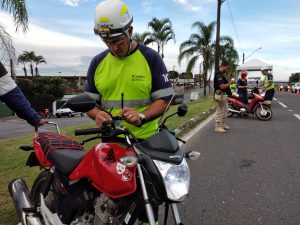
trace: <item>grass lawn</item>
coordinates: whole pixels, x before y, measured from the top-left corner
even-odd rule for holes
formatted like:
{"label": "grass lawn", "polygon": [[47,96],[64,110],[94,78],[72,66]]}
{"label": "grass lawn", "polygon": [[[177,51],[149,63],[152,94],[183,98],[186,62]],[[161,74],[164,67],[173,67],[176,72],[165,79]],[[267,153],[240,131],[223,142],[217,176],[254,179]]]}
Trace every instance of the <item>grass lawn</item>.
{"label": "grass lawn", "polygon": [[[15,213],[14,206],[7,187],[8,183],[15,178],[23,178],[30,188],[35,178],[40,173],[40,169],[36,167],[31,168],[24,166],[30,153],[18,149],[19,145],[31,145],[32,143],[33,134],[27,135],[4,140],[0,140],[0,178],[0,225],[14,225],[18,223],[18,219]],[[174,116],[168,120],[167,124],[169,128],[174,129],[184,123],[191,118],[201,113],[214,106],[214,102],[211,96],[199,100],[190,102],[188,106],[188,113],[183,117]],[[91,122],[86,124],[73,126],[61,129],[61,133],[71,137],[77,140],[83,140],[88,137],[74,137],[74,130],[77,129],[94,127],[94,123]],[[97,141],[86,143],[85,148],[90,149]],[[169,114],[176,111],[178,106],[172,106],[168,113]]]}

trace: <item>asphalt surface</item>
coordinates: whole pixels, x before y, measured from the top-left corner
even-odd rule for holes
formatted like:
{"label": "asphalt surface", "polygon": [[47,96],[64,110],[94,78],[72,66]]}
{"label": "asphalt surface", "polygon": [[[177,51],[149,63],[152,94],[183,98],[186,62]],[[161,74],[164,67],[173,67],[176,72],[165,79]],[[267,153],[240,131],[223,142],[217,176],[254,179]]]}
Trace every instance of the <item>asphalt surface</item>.
{"label": "asphalt surface", "polygon": [[[300,225],[300,120],[294,114],[300,115],[300,96],[287,93],[276,93],[272,106],[273,118],[269,121],[260,121],[253,116],[248,118],[234,117],[227,120],[232,129],[224,134],[218,134],[214,132],[214,123],[213,119],[202,129],[189,139],[183,149],[188,150],[194,149],[201,152],[201,158],[196,161],[189,162],[192,176],[191,181],[190,194],[184,203],[179,204],[179,210],[183,224],[188,225]],[[169,217],[168,224],[174,224],[173,219]]]}
{"label": "asphalt surface", "polygon": [[[29,125],[26,121],[16,117],[14,118],[6,119],[0,118],[0,140],[19,136],[27,134],[33,133],[34,129],[33,127]],[[52,117],[47,121],[51,121],[57,123],[60,128],[62,128],[68,126],[82,124],[90,121],[92,120],[86,115],[82,117],[80,116],[76,116],[68,118],[69,117],[62,117],[60,118]]]}

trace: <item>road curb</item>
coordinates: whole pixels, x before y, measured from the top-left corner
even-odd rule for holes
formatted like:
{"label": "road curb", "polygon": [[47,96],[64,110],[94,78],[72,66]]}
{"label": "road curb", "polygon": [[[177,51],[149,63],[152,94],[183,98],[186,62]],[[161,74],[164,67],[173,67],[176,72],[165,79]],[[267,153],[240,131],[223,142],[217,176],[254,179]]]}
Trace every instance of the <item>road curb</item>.
{"label": "road curb", "polygon": [[175,132],[178,137],[182,137],[185,135],[197,126],[203,121],[206,119],[215,112],[216,106],[214,106],[212,107],[198,115],[192,118],[186,122],[182,125],[176,128],[175,131]]}

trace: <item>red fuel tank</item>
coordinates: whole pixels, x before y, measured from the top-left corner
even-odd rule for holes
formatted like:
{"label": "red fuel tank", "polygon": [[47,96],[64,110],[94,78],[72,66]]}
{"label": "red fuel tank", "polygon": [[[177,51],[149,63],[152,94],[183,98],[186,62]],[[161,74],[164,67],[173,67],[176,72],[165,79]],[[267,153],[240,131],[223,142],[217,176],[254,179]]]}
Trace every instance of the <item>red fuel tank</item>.
{"label": "red fuel tank", "polygon": [[69,176],[69,180],[75,180],[80,179],[85,177],[92,181],[93,186],[103,193],[112,198],[117,198],[125,196],[135,192],[136,188],[136,166],[132,167],[127,167],[123,165],[118,161],[121,157],[128,156],[136,156],[135,152],[127,146],[121,143],[100,143],[88,152],[80,163]]}

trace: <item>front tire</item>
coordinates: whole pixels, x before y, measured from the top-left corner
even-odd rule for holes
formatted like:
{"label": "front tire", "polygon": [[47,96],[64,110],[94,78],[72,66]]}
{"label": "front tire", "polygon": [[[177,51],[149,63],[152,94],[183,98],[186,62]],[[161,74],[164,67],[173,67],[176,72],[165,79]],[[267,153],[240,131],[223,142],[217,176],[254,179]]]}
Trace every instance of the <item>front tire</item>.
{"label": "front tire", "polygon": [[262,106],[258,105],[256,108],[254,114],[255,112],[255,115],[259,120],[266,121],[270,120],[272,117],[272,111],[270,106],[265,104],[260,105]]}

